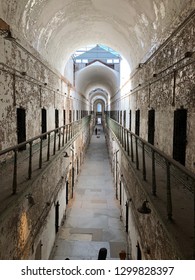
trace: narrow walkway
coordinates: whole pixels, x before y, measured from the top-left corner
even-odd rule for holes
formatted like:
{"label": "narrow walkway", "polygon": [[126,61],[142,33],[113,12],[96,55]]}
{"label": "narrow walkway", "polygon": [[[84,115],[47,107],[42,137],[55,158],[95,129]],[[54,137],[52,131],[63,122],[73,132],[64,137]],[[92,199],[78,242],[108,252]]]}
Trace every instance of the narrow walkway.
{"label": "narrow walkway", "polygon": [[111,171],[111,167],[109,163],[108,153],[105,141],[105,137],[102,128],[102,126],[98,125],[98,135],[93,135],[85,157],[84,163],[76,184],[74,191],[74,197],[72,201],[70,201],[66,212],[66,218],[63,225],[60,229],[58,235],[53,251],[51,255],[51,259],[59,260],[69,258],[72,260],[96,260],[98,256],[98,252],[101,247],[105,247],[108,251],[107,255],[107,259],[119,259],[119,252],[122,250],[127,250],[126,245],[126,237],[125,228],[120,218],[120,209],[119,204],[115,197],[113,177]]}

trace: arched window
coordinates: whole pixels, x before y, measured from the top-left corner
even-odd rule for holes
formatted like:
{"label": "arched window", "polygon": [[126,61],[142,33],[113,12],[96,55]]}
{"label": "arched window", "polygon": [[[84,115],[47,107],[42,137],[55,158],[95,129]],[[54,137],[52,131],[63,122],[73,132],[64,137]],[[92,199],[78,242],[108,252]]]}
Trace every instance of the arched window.
{"label": "arched window", "polygon": [[97,105],[97,112],[102,112],[102,106],[99,102]]}

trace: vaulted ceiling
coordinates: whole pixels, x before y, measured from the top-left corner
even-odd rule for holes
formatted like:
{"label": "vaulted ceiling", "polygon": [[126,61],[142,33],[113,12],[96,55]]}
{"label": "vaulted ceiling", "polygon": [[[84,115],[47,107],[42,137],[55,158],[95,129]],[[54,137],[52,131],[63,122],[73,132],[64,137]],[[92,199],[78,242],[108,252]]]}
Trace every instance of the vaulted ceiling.
{"label": "vaulted ceiling", "polygon": [[8,23],[14,29],[24,36],[36,50],[37,50],[59,70],[63,72],[65,63],[73,52],[82,46],[99,43],[109,46],[118,52],[127,59],[132,69],[153,49],[154,49],[169,35],[172,30],[195,6],[194,0],[108,0],[12,0],[0,0],[0,17]]}
{"label": "vaulted ceiling", "polygon": [[[110,47],[122,55],[128,62],[132,70],[159,46],[195,7],[195,0],[19,0],[0,0],[0,17],[9,24],[15,37],[23,37],[52,65],[63,74],[65,65],[72,54],[81,47],[91,44],[103,44]],[[89,71],[85,73],[85,80],[80,81],[83,88],[87,88],[88,92],[98,87],[113,89],[115,85],[112,74],[108,72],[104,75],[105,69],[100,65],[101,68],[93,67],[93,73]],[[90,83],[86,84],[86,75],[88,75]]]}

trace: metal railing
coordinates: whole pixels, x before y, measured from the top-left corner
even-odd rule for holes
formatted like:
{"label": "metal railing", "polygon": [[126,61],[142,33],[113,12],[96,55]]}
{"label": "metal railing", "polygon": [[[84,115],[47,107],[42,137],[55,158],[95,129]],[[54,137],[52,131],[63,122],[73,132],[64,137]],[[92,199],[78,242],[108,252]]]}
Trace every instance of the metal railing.
{"label": "metal railing", "polygon": [[[91,116],[87,116],[79,120],[74,122],[57,128],[44,133],[37,136],[19,144],[6,149],[0,152],[0,159],[8,154],[9,154],[8,158],[5,163],[1,162],[0,165],[4,167],[10,163],[13,167],[13,174],[3,174],[6,176],[12,177],[12,194],[16,194],[18,189],[18,166],[21,157],[23,161],[25,157],[28,163],[27,170],[24,170],[22,174],[27,173],[25,177],[28,180],[30,180],[34,171],[38,169],[42,169],[45,162],[49,162],[52,156],[53,156],[59,151],[66,146],[68,146],[68,143],[79,135],[84,128],[84,130],[89,127]],[[21,154],[20,150],[24,150]],[[2,173],[1,171],[1,176],[3,176]],[[25,154],[22,156],[23,152]]]}
{"label": "metal railing", "polygon": [[[179,190],[184,189],[189,198],[190,198],[191,208],[189,208],[191,212],[190,217],[185,217],[191,219],[192,226],[190,231],[193,231],[192,234],[195,238],[195,221],[194,217],[195,209],[195,174],[173,159],[137,135],[133,133],[108,116],[106,116],[106,122],[107,126],[120,144],[127,156],[129,160],[135,168],[141,172],[143,181],[147,181],[152,188],[146,190],[154,196],[159,196],[163,193],[163,200],[165,204],[165,210],[168,220],[172,221],[173,215],[173,211],[175,214],[178,208],[175,210],[176,206],[177,202],[175,197],[176,191],[175,189]],[[166,184],[164,185],[162,189],[160,186],[160,181]],[[195,256],[195,240],[194,242],[194,258]],[[185,205],[180,205],[176,207],[179,207],[181,208]]]}

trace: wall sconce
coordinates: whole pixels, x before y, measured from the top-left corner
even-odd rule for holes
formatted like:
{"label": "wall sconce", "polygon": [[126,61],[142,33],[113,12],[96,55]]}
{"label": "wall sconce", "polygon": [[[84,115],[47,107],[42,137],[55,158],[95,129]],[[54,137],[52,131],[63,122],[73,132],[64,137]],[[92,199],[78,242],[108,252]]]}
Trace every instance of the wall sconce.
{"label": "wall sconce", "polygon": [[69,156],[67,152],[64,152],[64,157],[66,158],[70,157]]}
{"label": "wall sconce", "polygon": [[150,203],[146,200],[145,200],[140,208],[137,209],[139,213],[146,214],[152,213],[151,212],[151,210],[148,206],[147,208],[147,203]]}
{"label": "wall sconce", "polygon": [[192,57],[193,53],[194,52],[187,51],[184,55],[185,58],[189,58]]}
{"label": "wall sconce", "polygon": [[7,34],[4,38],[5,40],[14,41],[16,40],[12,35],[10,30],[7,30]]}
{"label": "wall sconce", "polygon": [[141,68],[143,68],[144,64],[145,63],[139,63],[138,66],[139,70]]}
{"label": "wall sconce", "polygon": [[11,33],[10,28],[10,27],[4,20],[0,18],[0,35],[5,35],[4,39],[8,40],[12,41],[10,40],[15,40],[15,37],[14,39]]}
{"label": "wall sconce", "polygon": [[35,205],[35,203],[34,198],[33,198],[31,193],[28,194],[24,196],[27,198],[27,199],[30,205],[31,206]]}

